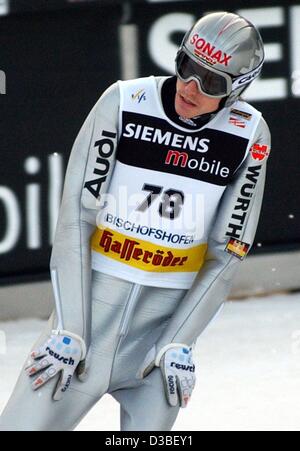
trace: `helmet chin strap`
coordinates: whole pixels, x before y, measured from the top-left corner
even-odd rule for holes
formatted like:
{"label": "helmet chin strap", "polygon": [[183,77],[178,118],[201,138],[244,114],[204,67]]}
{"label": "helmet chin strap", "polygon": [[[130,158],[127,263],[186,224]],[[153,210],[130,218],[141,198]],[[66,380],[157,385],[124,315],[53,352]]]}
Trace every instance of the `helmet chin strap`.
{"label": "helmet chin strap", "polygon": [[251,82],[239,89],[234,90],[229,96],[222,99],[220,103],[221,106],[222,104],[222,108],[226,107],[230,107],[242,94],[249,86],[251,83]]}
{"label": "helmet chin strap", "polygon": [[201,114],[197,116],[194,116],[192,119],[196,120],[201,118],[202,120],[209,119],[212,115],[216,114],[217,111],[219,111],[219,108],[218,110],[208,113]]}

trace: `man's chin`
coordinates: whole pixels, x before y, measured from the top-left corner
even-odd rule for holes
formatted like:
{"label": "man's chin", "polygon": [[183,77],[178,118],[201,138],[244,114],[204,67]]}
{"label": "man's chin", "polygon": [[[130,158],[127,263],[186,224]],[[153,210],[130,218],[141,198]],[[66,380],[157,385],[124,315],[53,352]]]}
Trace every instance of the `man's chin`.
{"label": "man's chin", "polygon": [[186,109],[182,108],[179,108],[181,107],[175,105],[175,110],[179,117],[182,117],[186,119],[192,119],[195,115],[192,114],[187,112]]}
{"label": "man's chin", "polygon": [[195,115],[189,114],[188,114],[185,112],[178,110],[176,110],[176,114],[177,113],[179,117],[181,117],[185,119],[193,119],[191,118],[195,117]]}

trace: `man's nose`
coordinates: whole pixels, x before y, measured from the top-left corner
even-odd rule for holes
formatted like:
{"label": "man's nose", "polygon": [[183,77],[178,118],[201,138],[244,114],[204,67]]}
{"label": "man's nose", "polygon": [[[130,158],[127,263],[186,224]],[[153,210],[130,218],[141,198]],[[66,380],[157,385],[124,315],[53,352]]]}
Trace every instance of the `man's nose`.
{"label": "man's nose", "polygon": [[190,94],[197,94],[199,91],[197,82],[194,80],[188,81],[190,82],[185,83],[185,88],[184,86],[185,93]]}

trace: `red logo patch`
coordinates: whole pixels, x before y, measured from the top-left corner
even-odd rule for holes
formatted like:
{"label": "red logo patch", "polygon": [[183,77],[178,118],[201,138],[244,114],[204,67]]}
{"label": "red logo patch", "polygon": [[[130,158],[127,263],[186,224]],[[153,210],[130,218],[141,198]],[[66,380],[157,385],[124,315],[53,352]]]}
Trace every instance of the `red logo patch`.
{"label": "red logo patch", "polygon": [[243,121],[239,119],[232,117],[230,117],[229,122],[230,124],[241,128],[245,128],[246,127],[246,123]]}
{"label": "red logo patch", "polygon": [[266,145],[261,145],[256,143],[251,147],[250,151],[253,159],[256,160],[262,161],[269,156],[269,147]]}
{"label": "red logo patch", "polygon": [[246,257],[250,249],[250,245],[246,243],[240,241],[233,238],[230,238],[225,249],[226,252],[242,260]]}

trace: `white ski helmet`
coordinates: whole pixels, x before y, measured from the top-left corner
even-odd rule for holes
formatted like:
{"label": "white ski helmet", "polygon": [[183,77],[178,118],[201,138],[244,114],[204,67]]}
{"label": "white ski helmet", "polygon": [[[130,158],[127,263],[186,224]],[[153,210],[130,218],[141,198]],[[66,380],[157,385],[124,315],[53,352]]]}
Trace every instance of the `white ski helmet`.
{"label": "white ski helmet", "polygon": [[178,51],[176,59],[176,74],[184,83],[195,79],[200,90],[206,95],[216,98],[224,98],[226,107],[232,104],[260,73],[264,62],[264,48],[261,35],[254,25],[244,18],[236,14],[225,12],[217,12],[202,17],[186,34]]}

